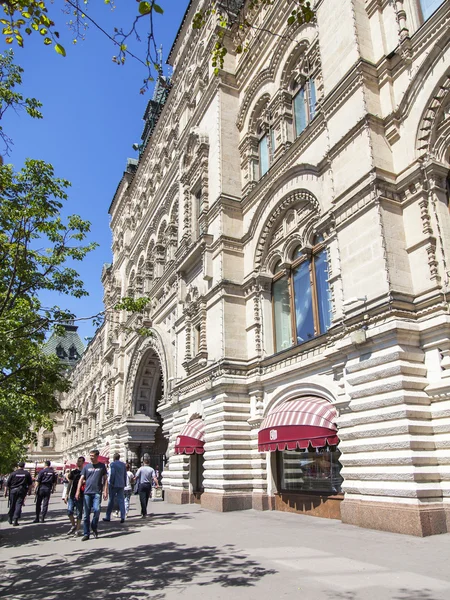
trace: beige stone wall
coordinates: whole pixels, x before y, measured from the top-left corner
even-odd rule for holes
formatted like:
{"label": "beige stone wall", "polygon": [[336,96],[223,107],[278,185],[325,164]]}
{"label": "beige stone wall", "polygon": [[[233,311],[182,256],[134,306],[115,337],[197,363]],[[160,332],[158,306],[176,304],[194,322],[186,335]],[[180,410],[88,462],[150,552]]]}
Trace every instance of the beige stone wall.
{"label": "beige stone wall", "polygon": [[[234,55],[232,39],[224,38],[230,52],[218,77],[212,75],[209,50],[214,36],[214,16],[199,33],[188,26],[199,2],[193,2],[169,57],[174,69],[171,92],[136,172],[125,173],[110,207],[114,261],[103,273],[106,305],[125,294],[150,296],[150,303],[142,315],[110,314],[73,373],[74,387],[64,402],[77,410],[66,417],[64,450],[67,458],[99,442],[130,456],[151,437],[159,413],[168,446],[164,484],[170,501],[185,502],[192,499],[192,459],[174,453],[175,440],[191,417],[201,417],[205,422],[204,506],[222,510],[276,505],[271,499],[278,491],[275,460],[257,451],[257,431],[266,413],[279,402],[307,394],[327,399],[337,408],[344,481],[343,519],[349,522],[418,534],[432,533],[443,527],[450,500],[450,413],[449,384],[450,324],[448,315],[450,228],[446,182],[449,165],[450,62],[445,34],[450,8],[447,2],[423,25],[414,0],[393,3],[357,0],[321,0],[316,3],[316,21],[285,33],[290,4],[281,0],[250,17],[258,28],[247,33],[248,52]],[[295,246],[309,247],[316,234],[322,235],[327,252],[332,324],[327,333],[274,355],[271,288],[272,268],[278,258],[288,266]],[[314,76],[317,100],[314,117],[299,136],[295,136],[291,83],[302,76]],[[145,395],[152,385],[141,368],[153,356],[160,362],[162,382],[160,397]],[[273,132],[270,170],[260,178],[258,143],[265,130]],[[139,396],[148,397],[153,411],[143,417],[133,413]],[[383,516],[394,504],[405,518],[396,522]],[[136,335],[132,329],[144,325],[154,333],[148,340]]]}

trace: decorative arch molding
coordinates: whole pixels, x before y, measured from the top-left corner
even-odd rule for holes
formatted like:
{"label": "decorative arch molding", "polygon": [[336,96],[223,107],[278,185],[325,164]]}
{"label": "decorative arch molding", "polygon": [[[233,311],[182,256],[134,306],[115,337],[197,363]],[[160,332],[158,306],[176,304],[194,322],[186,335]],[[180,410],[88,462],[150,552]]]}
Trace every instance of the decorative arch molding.
{"label": "decorative arch molding", "polygon": [[265,407],[263,418],[267,416],[272,409],[286,401],[298,399],[302,396],[314,396],[327,401],[335,407],[336,401],[336,395],[331,392],[327,387],[311,382],[306,382],[301,384],[295,383],[289,385],[273,395],[272,397]]}
{"label": "decorative arch molding", "polygon": [[299,189],[288,193],[277,203],[266,219],[259,236],[255,251],[254,262],[254,268],[261,271],[274,228],[283,217],[286,212],[292,207],[299,204],[304,204],[310,208],[311,215],[309,220],[319,221],[320,213],[320,207],[317,198],[307,190],[303,189]]}
{"label": "decorative arch molding", "polygon": [[202,402],[199,400],[197,400],[193,402],[188,406],[186,423],[188,423],[194,419],[197,418],[204,420],[204,408]]}
{"label": "decorative arch molding", "polygon": [[288,261],[292,259],[292,254],[298,246],[303,245],[310,240],[305,240],[305,236],[298,233],[295,233],[287,239],[283,245],[282,252],[283,252],[284,260]]}
{"label": "decorative arch molding", "polygon": [[202,150],[208,154],[209,150],[209,137],[207,133],[200,132],[200,131],[196,126],[189,133],[182,161],[184,171],[189,171],[191,167],[192,163],[196,163],[197,154]]}
{"label": "decorative arch molding", "polygon": [[291,75],[295,68],[295,62],[299,59],[301,55],[306,53],[311,46],[310,41],[304,38],[296,44],[287,57],[284,62],[284,66],[281,72],[280,83],[280,87],[287,89]]}
{"label": "decorative arch molding", "polygon": [[249,120],[249,131],[256,133],[257,125],[258,121],[265,121],[265,117],[263,117],[263,111],[267,108],[271,101],[271,94],[267,91],[260,96],[254,106],[251,114]]}
{"label": "decorative arch molding", "polygon": [[422,92],[425,80],[432,76],[433,71],[438,63],[442,58],[445,53],[450,47],[450,39],[446,30],[442,36],[436,41],[433,47],[415,73],[393,116],[400,121],[405,119],[415,105],[417,100],[417,96]]}
{"label": "decorative arch molding", "polygon": [[239,131],[242,131],[245,119],[250,109],[251,104],[253,103],[259,91],[264,85],[273,81],[272,72],[271,74],[270,68],[266,68],[258,74],[258,75],[252,82],[243,100],[238,116],[236,124]]}
{"label": "decorative arch molding", "polygon": [[[287,49],[292,43],[292,30],[290,30],[290,36],[282,37],[277,44],[273,52],[269,66],[262,70],[253,80],[248,88],[241,105],[236,123],[238,130],[242,131],[246,119],[252,105],[259,92],[264,85],[275,81],[277,73],[284,58],[285,53]],[[295,46],[291,53],[295,53],[296,47],[306,42],[308,45],[312,42],[308,38],[307,31],[310,30],[315,34],[315,26],[310,24],[300,24],[295,32],[295,36],[301,31],[303,35],[299,41],[294,42]]]}
{"label": "decorative arch molding", "polygon": [[448,150],[450,142],[450,67],[444,76],[442,77],[434,88],[430,98],[422,114],[416,135],[416,152],[419,157],[423,157],[434,158],[445,164],[448,160]]}
{"label": "decorative arch molding", "polygon": [[160,362],[163,381],[163,403],[168,402],[168,381],[174,378],[174,371],[173,360],[170,354],[166,349],[170,348],[170,344],[166,338],[166,334],[158,327],[150,328],[150,336],[146,337],[137,343],[134,349],[126,377],[124,400],[124,416],[132,416],[133,412],[134,396],[134,390],[141,362],[148,351],[152,350],[157,356]]}
{"label": "decorative arch molding", "polygon": [[259,190],[257,195],[253,200],[257,208],[250,224],[246,238],[255,237],[256,231],[259,225],[264,218],[264,214],[267,210],[269,205],[275,201],[281,200],[284,196],[296,189],[309,189],[311,194],[320,195],[321,188],[321,184],[319,179],[320,175],[318,168],[314,165],[305,163],[300,165],[296,165],[290,168],[274,181]]}
{"label": "decorative arch molding", "polygon": [[169,214],[173,211],[172,210],[174,203],[177,199],[177,197],[179,193],[179,184],[178,180],[174,182],[173,182],[166,194],[165,203],[166,209]]}

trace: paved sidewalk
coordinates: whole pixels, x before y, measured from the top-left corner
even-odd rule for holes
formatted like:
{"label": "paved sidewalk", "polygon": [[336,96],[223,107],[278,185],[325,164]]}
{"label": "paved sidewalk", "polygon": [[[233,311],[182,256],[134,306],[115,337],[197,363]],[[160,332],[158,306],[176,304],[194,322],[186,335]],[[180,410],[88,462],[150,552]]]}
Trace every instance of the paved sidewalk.
{"label": "paved sidewalk", "polygon": [[[0,597],[12,600],[88,600],[101,599],[124,600],[171,600],[183,595],[183,600],[257,600],[294,598],[305,600],[447,600],[450,596],[450,535],[435,536],[424,539],[361,529],[329,520],[285,513],[248,511],[229,513],[218,513],[206,511],[195,505],[176,506],[160,502],[149,504],[155,515],[146,521],[139,519],[136,498],[129,518],[122,526],[119,522],[101,523],[99,538],[83,542],[65,535],[70,526],[58,492],[52,500],[47,521],[43,524],[32,524],[34,505],[29,497],[20,528],[12,528],[3,517],[0,527]],[[0,501],[0,514],[5,515],[6,501]]]}

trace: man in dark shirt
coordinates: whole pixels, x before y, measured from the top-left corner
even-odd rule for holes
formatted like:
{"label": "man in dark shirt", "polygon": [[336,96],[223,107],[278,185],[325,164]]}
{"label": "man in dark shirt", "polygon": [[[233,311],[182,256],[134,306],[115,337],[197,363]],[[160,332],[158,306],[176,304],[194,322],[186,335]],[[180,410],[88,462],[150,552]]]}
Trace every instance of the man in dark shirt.
{"label": "man in dark shirt", "polygon": [[[84,514],[83,521],[83,534],[82,541],[88,540],[90,536],[90,531],[91,527],[94,538],[98,538],[98,523],[100,514],[102,489],[104,501],[108,499],[107,472],[105,465],[99,462],[99,450],[92,450],[90,453],[91,464],[85,465],[82,470],[75,497],[78,501],[81,496],[81,491],[84,483],[85,485],[83,503]],[[94,514],[91,523],[89,518],[92,510]]]}
{"label": "man in dark shirt", "polygon": [[[51,466],[50,460],[45,461],[46,467],[40,472],[37,479],[38,487],[36,493],[36,517],[33,522],[35,523],[39,522],[43,523],[47,514],[49,501],[51,494],[55,489],[57,480],[57,475]],[[40,513],[42,508],[42,514]]]}
{"label": "man in dark shirt", "polygon": [[25,465],[24,461],[18,464],[18,469],[10,475],[7,481],[5,492],[5,497],[9,491],[10,506],[8,514],[9,523],[15,526],[19,525],[18,520],[21,516],[22,507],[26,494],[31,492],[32,480],[30,473],[24,469]]}
{"label": "man in dark shirt", "polygon": [[79,480],[80,480],[82,470],[85,464],[85,458],[82,456],[77,459],[77,467],[69,472],[68,477],[70,484],[67,501],[68,515],[72,526],[67,535],[75,534],[73,535],[77,536],[81,526],[81,521],[83,509],[83,491],[80,492],[80,496],[78,500],[76,500],[75,496],[77,492]]}

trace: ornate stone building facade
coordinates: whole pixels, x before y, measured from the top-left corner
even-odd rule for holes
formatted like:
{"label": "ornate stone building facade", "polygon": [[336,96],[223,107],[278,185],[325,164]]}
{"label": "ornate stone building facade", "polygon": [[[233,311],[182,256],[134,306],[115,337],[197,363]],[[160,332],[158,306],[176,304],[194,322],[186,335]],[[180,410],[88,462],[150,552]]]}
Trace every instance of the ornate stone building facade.
{"label": "ornate stone building facade", "polygon": [[[235,54],[235,31],[227,31],[224,39],[229,50],[218,76],[212,74],[210,55],[218,27],[212,16],[202,31],[192,30],[191,21],[202,0],[191,0],[170,54],[173,76],[164,108],[136,167],[131,164],[121,181],[110,208],[114,262],[102,272],[107,307],[126,294],[151,298],[145,314],[110,314],[73,371],[74,388],[64,402],[75,410],[65,416],[65,459],[70,459],[94,445],[106,444],[137,463],[144,452],[166,459],[163,482],[169,502],[197,502],[217,511],[253,508],[299,511],[386,530],[422,535],[450,531],[450,319],[449,310],[450,228],[449,205],[450,77],[450,3],[433,0],[317,0],[315,22],[287,30],[291,2],[281,0],[246,17],[254,24],[246,35],[247,52]],[[139,336],[136,328],[150,327],[152,336]]]}

